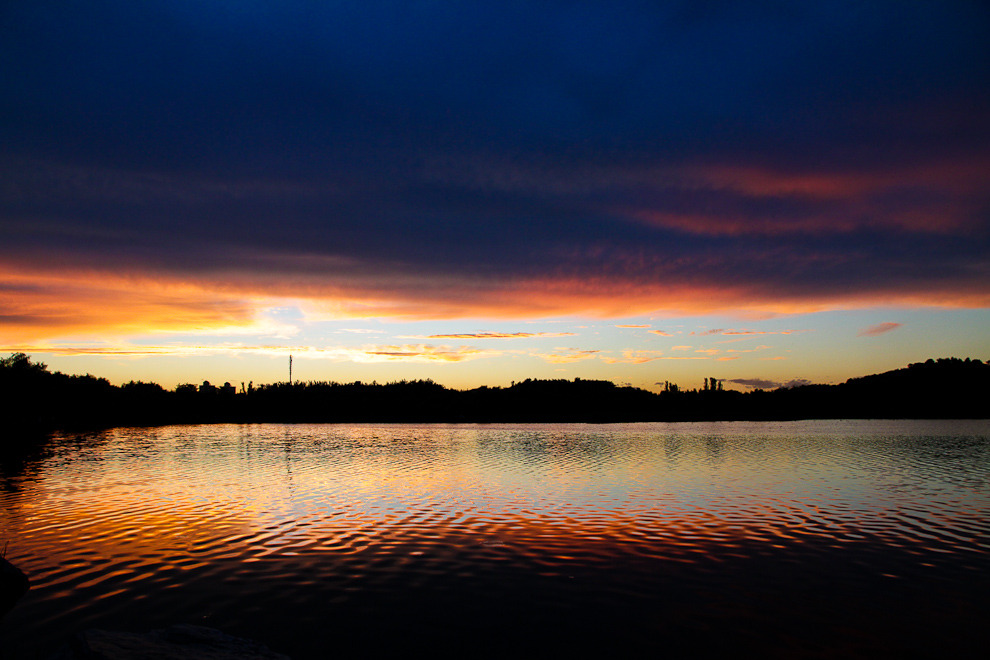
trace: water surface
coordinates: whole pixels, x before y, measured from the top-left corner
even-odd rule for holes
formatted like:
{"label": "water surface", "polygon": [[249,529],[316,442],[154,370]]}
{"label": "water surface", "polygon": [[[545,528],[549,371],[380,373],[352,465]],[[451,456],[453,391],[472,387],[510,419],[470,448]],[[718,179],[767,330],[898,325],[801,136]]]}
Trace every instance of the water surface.
{"label": "water surface", "polygon": [[6,467],[0,486],[0,543],[9,542],[8,558],[30,575],[33,589],[0,624],[4,658],[41,658],[74,631],[95,627],[138,631],[188,621],[253,638],[300,659],[344,653],[386,654],[421,649],[443,656],[623,651],[645,642],[660,655],[684,657],[752,651],[771,657],[901,657],[921,653],[965,655],[971,645],[990,642],[984,622],[990,610],[990,424],[984,421],[829,421],[825,422],[592,425],[202,425],[57,436],[36,456]]}

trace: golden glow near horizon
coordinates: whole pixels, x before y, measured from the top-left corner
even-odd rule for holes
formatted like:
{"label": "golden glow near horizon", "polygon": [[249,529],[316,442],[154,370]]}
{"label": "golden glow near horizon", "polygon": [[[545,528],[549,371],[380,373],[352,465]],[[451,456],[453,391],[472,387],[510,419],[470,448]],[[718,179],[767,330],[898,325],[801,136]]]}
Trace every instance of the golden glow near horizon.
{"label": "golden glow near horizon", "polygon": [[[263,292],[175,279],[71,271],[49,274],[6,268],[1,273],[9,286],[0,293],[7,319],[0,328],[0,352],[25,352],[69,373],[88,372],[122,383],[132,379],[153,380],[167,386],[196,380],[281,381],[281,363],[291,352],[300,362],[302,380],[388,380],[428,377],[453,387],[506,384],[529,377],[600,378],[651,389],[667,379],[688,386],[710,376],[733,380],[764,379],[781,383],[799,379],[827,382],[903,366],[909,362],[947,355],[987,359],[990,346],[980,321],[987,318],[986,309],[873,306],[855,300],[855,309],[807,312],[829,306],[827,301],[750,301],[733,289],[719,293],[722,300],[740,295],[735,313],[713,313],[712,289],[659,293],[638,291],[624,297],[600,285],[561,280],[521,295],[515,307],[502,302],[515,296],[504,292],[463,311],[479,313],[477,319],[453,314],[453,304],[433,309],[429,300],[366,303],[365,307],[393,311],[397,316],[347,318],[346,304],[334,303],[335,315],[320,298],[276,298]],[[678,313],[617,315],[618,309],[640,309],[651,294],[668,306],[681,305]],[[526,301],[539,299],[545,309],[572,314],[538,319]],[[939,322],[951,318],[968,319],[960,324]]]}
{"label": "golden glow near horizon", "polygon": [[[213,325],[200,315],[185,326],[180,318],[156,327],[154,314],[142,320],[149,327],[115,323],[127,314],[108,317],[104,335],[92,311],[86,324],[44,326],[39,342],[25,339],[36,330],[26,327],[0,328],[0,352],[25,352],[56,370],[106,377],[117,384],[133,380],[155,381],[169,388],[184,382],[278,382],[286,379],[288,355],[294,355],[297,380],[376,381],[429,378],[450,387],[504,386],[526,378],[604,379],[657,391],[665,380],[696,388],[708,376],[723,379],[726,387],[737,389],[801,381],[835,382],[943,355],[990,359],[990,347],[983,333],[972,330],[988,317],[986,310],[939,310],[884,307],[749,319],[742,315],[642,316],[611,319],[580,316],[542,319],[433,320],[363,319],[313,320],[301,306],[273,306],[270,300],[255,310],[245,307],[234,326],[226,313],[217,316]],[[156,303],[138,305],[138,311],[158,310]],[[960,324],[944,323],[947,318],[961,319]],[[159,291],[148,296],[157,302]]]}

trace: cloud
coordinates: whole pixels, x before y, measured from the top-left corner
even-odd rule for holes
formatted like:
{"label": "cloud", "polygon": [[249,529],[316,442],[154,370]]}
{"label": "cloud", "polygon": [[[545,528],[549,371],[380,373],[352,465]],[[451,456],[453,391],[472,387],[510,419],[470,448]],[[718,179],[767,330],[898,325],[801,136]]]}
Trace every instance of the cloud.
{"label": "cloud", "polygon": [[277,300],[203,288],[185,282],[138,276],[116,275],[105,273],[21,273],[0,268],[0,343],[34,342],[62,337],[182,333],[217,336],[244,334],[290,336],[298,332],[298,328],[265,315],[265,309],[278,306]]}
{"label": "cloud", "polygon": [[663,354],[661,351],[645,350],[623,350],[621,358],[602,358],[605,363],[610,364],[624,363],[633,364],[641,364],[661,359]]}
{"label": "cloud", "polygon": [[330,318],[459,319],[634,318],[638,315],[727,313],[751,318],[884,305],[988,307],[986,190],[990,189],[985,68],[987,9],[977,2],[871,4],[852,17],[831,2],[807,3],[798,10],[760,9],[743,19],[728,3],[706,3],[704,12],[664,3],[590,1],[576,3],[405,3],[401,18],[383,27],[380,3],[289,3],[276,13],[250,2],[237,16],[184,3],[71,5],[50,13],[39,3],[15,3],[4,24],[17,26],[17,39],[4,39],[4,90],[0,118],[9,139],[0,150],[0,342],[152,332],[263,332],[265,306],[293,301],[310,321]]}
{"label": "cloud", "polygon": [[[696,168],[686,167],[679,172],[682,195],[659,206],[617,207],[615,213],[648,226],[708,237],[727,236],[733,237],[756,236],[779,238],[848,235],[880,228],[896,233],[947,235],[977,231],[981,225],[972,203],[963,200],[976,194],[985,181],[985,169],[990,163],[984,156],[959,160],[861,170],[855,167],[832,171],[805,170],[798,172],[771,171],[756,165],[741,166],[716,164]],[[935,194],[916,194],[910,205],[899,204],[891,200],[912,185],[916,191],[941,191]]]}
{"label": "cloud", "polygon": [[568,332],[520,332],[510,333],[488,332],[481,332],[479,333],[464,333],[428,335],[422,338],[433,339],[508,339],[531,338],[554,338],[572,336],[576,336],[576,333]]}
{"label": "cloud", "polygon": [[791,388],[805,386],[813,384],[810,380],[801,378],[802,379],[793,379],[785,382],[782,386],[785,388]]}
{"label": "cloud", "polygon": [[597,358],[601,352],[600,350],[588,349],[557,349],[559,352],[551,353],[532,353],[533,356],[540,358],[550,363],[557,364],[569,363],[579,361]]}
{"label": "cloud", "polygon": [[480,357],[494,355],[492,353],[469,347],[461,347],[457,348],[419,344],[417,345],[395,345],[368,347],[362,349],[363,354],[373,361],[378,358],[393,361],[429,362],[433,361],[448,362],[457,362]]}
{"label": "cloud", "polygon": [[765,379],[755,378],[743,378],[741,379],[729,379],[727,382],[744,386],[745,387],[757,389],[774,389],[780,387],[780,382]]}
{"label": "cloud", "polygon": [[457,362],[479,358],[497,356],[498,352],[486,351],[466,346],[456,347],[423,345],[369,345],[358,348],[337,346],[317,347],[302,345],[260,345],[238,344],[198,345],[183,344],[169,345],[142,345],[125,342],[111,344],[69,345],[40,343],[12,346],[5,351],[66,356],[93,356],[123,358],[136,358],[162,356],[183,357],[197,356],[238,355],[294,356],[298,358],[361,362],[405,361],[416,362]]}
{"label": "cloud", "polygon": [[762,389],[792,388],[812,384],[808,379],[794,379],[784,382],[780,382],[766,379],[754,378],[744,378],[742,379],[729,379],[728,382],[744,386],[749,388]]}
{"label": "cloud", "polygon": [[747,353],[756,352],[767,349],[771,348],[770,346],[762,345],[749,349],[727,349],[726,352],[731,353]]}
{"label": "cloud", "polygon": [[[652,327],[648,324],[619,324],[614,327],[621,328],[647,328]],[[659,331],[650,331],[655,333],[659,333]]]}
{"label": "cloud", "polygon": [[230,353],[252,352],[250,348],[227,349],[215,346],[199,346],[191,345],[169,346],[149,346],[127,345],[103,346],[25,344],[12,346],[3,350],[6,352],[41,353],[63,356],[94,356],[124,358],[135,358],[167,355],[174,356],[211,355]]}
{"label": "cloud", "polygon": [[730,339],[723,340],[714,342],[719,345],[729,344],[747,341],[753,338],[750,336],[743,336],[741,337],[737,337]]}
{"label": "cloud", "polygon": [[887,333],[902,327],[903,324],[895,322],[884,322],[860,330],[857,334],[858,337],[869,336],[876,336]]}
{"label": "cloud", "polygon": [[747,336],[756,335],[788,335],[807,331],[805,330],[793,330],[771,331],[745,330],[725,329],[711,329],[697,333],[701,336],[716,335],[734,336],[739,335]]}
{"label": "cloud", "polygon": [[656,335],[668,337],[672,336],[674,336],[669,333],[661,330],[651,330],[647,332],[649,332]]}

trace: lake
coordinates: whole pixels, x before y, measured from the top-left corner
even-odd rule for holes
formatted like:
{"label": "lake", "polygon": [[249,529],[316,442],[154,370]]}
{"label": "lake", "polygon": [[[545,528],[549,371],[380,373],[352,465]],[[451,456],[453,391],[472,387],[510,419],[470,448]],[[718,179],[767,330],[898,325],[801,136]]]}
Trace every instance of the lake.
{"label": "lake", "polygon": [[32,589],[0,623],[3,658],[43,658],[75,631],[91,628],[146,630],[182,622],[205,625],[254,639],[296,659],[421,652],[443,657],[586,655],[634,651],[645,641],[651,654],[674,658],[743,653],[774,657],[847,657],[964,656],[990,641],[990,421],[837,421],[582,425],[218,425],[131,428],[55,436],[32,456],[4,462],[0,483],[0,548],[32,579]]}

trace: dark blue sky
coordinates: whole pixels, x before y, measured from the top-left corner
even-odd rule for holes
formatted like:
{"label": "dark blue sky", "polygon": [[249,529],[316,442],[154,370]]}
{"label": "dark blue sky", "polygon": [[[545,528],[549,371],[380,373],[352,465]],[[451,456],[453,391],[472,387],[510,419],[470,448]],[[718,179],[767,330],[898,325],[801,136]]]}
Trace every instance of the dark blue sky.
{"label": "dark blue sky", "polygon": [[378,2],[5,2],[0,10],[0,258],[10,291],[31,273],[56,270],[93,278],[135,273],[245,293],[382,301],[404,313],[518,315],[591,311],[615,314],[660,309],[792,308],[881,302],[986,306],[990,301],[990,10],[983,2]]}

